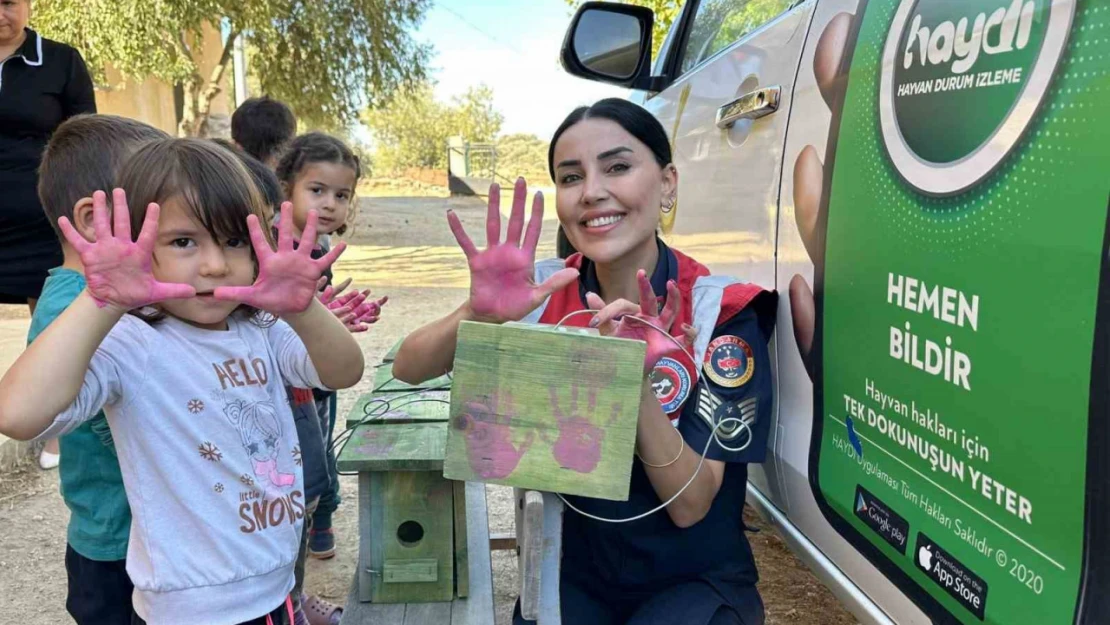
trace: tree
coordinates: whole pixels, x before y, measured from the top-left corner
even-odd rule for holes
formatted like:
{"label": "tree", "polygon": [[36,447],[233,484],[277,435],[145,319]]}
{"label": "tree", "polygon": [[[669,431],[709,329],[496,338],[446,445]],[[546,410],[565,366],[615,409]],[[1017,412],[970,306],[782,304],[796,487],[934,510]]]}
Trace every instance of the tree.
{"label": "tree", "polygon": [[515,180],[518,176],[522,176],[532,185],[544,186],[550,182],[550,176],[547,166],[547,155],[549,143],[534,134],[511,134],[497,139],[497,171],[500,177],[510,180]]}
{"label": "tree", "polygon": [[[247,35],[254,53],[252,71],[257,74],[263,92],[288,103],[306,125],[335,127],[354,121],[360,107],[386,99],[397,87],[422,80],[431,49],[414,41],[408,32],[420,23],[432,0],[114,0],[108,3],[85,0],[36,0],[34,16],[35,27],[46,36],[70,43],[82,52],[98,83],[104,83],[104,66],[109,63],[127,77],[138,80],[154,77],[178,88],[183,97],[178,126],[179,136],[199,135],[205,126],[213,99],[220,93],[236,38]],[[207,75],[201,75],[204,27],[213,25],[225,32],[217,62]]]}
{"label": "tree", "polygon": [[[620,0],[625,3],[642,6],[652,9],[654,16],[652,39],[652,59],[657,58],[661,46],[672,24],[680,14],[682,6],[685,0]],[[587,0],[565,0],[569,5],[576,8]]]}
{"label": "tree", "polygon": [[363,121],[373,131],[376,147],[375,162],[379,170],[399,170],[410,167],[446,168],[448,137],[461,136],[467,141],[476,143],[491,142],[500,131],[504,117],[493,108],[493,91],[485,85],[469,88],[466,93],[455,97],[448,104],[435,99],[433,83],[426,81],[401,91],[389,101],[364,112]]}

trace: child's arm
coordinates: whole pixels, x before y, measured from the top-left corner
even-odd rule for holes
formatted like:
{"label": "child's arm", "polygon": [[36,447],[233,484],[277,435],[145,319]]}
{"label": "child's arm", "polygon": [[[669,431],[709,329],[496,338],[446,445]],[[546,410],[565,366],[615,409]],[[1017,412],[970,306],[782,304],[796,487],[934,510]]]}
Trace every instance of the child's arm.
{"label": "child's arm", "polygon": [[[24,351],[0,381],[0,433],[18,440],[29,440],[39,435],[76,400],[96,349],[123,315],[125,311],[110,306],[100,307],[86,290]],[[102,406],[97,406],[88,416],[92,416]]]}
{"label": "child's arm", "polygon": [[[364,361],[360,347],[340,320],[316,299],[316,285],[323,272],[335,261],[346,247],[342,242],[319,259],[311,259],[311,245],[305,242],[298,248],[294,248],[291,204],[285,203],[282,207],[277,250],[271,249],[255,216],[248,216],[248,227],[258,262],[258,276],[254,284],[248,287],[218,287],[213,294],[218,299],[241,302],[282,317],[300,337],[322,385],[334,389],[351,387],[362,378]],[[310,211],[301,242],[315,241],[317,216],[315,211]]]}
{"label": "child's arm", "polygon": [[282,319],[286,321],[302,341],[322,383],[329,388],[336,389],[348,388],[356,384],[362,377],[364,370],[364,358],[361,350],[351,333],[336,316],[314,297],[308,308],[303,312],[282,315]]}
{"label": "child's arm", "polygon": [[[78,398],[96,350],[127,310],[176,297],[191,297],[196,293],[191,286],[156,282],[151,273],[151,256],[157,230],[158,206],[151,204],[137,242],[132,242],[125,193],[117,188],[114,193],[114,235],[109,222],[104,192],[94,193],[94,225],[98,242],[90,243],[78,234],[66,218],[58,220],[64,235],[79,253],[86,272],[88,287],[26,350],[0,381],[0,432],[17,439],[30,439],[41,433]],[[97,406],[82,406],[86,418],[95,414],[103,404],[104,395]]]}
{"label": "child's arm", "polygon": [[560,270],[538,286],[534,280],[535,254],[542,226],[543,196],[537,192],[522,245],[521,236],[524,230],[524,208],[527,192],[525,182],[521,177],[515,184],[513,205],[504,243],[500,242],[500,191],[498,185],[491,185],[487,216],[487,249],[479,251],[465,232],[457,216],[449,210],[448,220],[455,237],[467,258],[471,281],[468,300],[459,309],[411,333],[399,349],[393,364],[393,375],[404,382],[417,383],[441,375],[452,368],[459,324],[463,319],[496,323],[520,320],[541,305],[549,295],[577,279],[578,271],[572,268]]}

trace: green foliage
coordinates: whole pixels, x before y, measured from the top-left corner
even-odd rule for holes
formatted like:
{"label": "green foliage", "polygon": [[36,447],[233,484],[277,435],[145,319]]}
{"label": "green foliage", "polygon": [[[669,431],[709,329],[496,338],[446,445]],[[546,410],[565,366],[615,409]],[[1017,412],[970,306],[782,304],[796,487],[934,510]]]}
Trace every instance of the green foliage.
{"label": "green foliage", "polygon": [[[423,80],[432,48],[418,43],[410,36],[432,4],[432,0],[294,0],[289,9],[270,21],[273,27],[264,29],[252,28],[250,42],[259,51],[252,72],[258,73],[263,92],[289,103],[298,116],[308,123],[324,124],[329,120],[355,121],[363,107],[387,100],[399,88]],[[252,0],[259,4],[275,0]]]}
{"label": "green foliage", "polygon": [[519,176],[523,176],[530,185],[545,186],[551,182],[547,167],[547,154],[549,142],[531,134],[514,134],[499,138],[497,142],[497,171],[500,177],[510,180],[514,180]]}
{"label": "green foliage", "polygon": [[686,70],[730,45],[784,11],[791,5],[792,0],[750,0],[745,3],[739,3],[735,0],[706,0],[698,8],[688,40],[682,66]]}
{"label": "green foliage", "polygon": [[[624,3],[647,7],[654,11],[654,20],[652,36],[652,56],[653,62],[657,57],[661,46],[672,24],[679,17],[684,0],[620,0]],[[576,8],[587,0],[565,0],[570,5]]]}
{"label": "green foliage", "polygon": [[363,112],[363,121],[373,132],[376,145],[375,163],[380,171],[396,171],[411,167],[445,169],[447,165],[447,143],[450,136],[462,136],[467,142],[478,143],[491,142],[500,130],[504,117],[493,108],[493,91],[485,85],[470,88],[467,92],[446,103],[436,100],[432,83],[425,81],[410,88],[404,89],[386,103]]}
{"label": "green foliage", "polygon": [[[202,127],[211,101],[220,90],[233,38],[245,33],[253,52],[251,71],[256,75],[262,92],[287,102],[307,125],[333,127],[354,121],[360,108],[392,93],[398,86],[423,79],[430,49],[414,41],[408,32],[418,25],[432,0],[111,0],[36,0],[32,25],[46,36],[72,44],[82,52],[98,83],[104,84],[104,66],[109,63],[129,78],[139,80],[150,77],[185,88],[182,133],[195,134]],[[202,32],[207,24],[222,25],[229,34],[217,69],[202,77],[200,68]]]}

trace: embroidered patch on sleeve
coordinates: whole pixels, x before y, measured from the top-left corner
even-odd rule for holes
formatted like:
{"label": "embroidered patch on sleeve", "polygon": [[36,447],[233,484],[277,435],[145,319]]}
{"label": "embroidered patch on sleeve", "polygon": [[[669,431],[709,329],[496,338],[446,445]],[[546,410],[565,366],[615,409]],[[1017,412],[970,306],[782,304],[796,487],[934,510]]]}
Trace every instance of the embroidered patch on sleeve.
{"label": "embroidered patch on sleeve", "polygon": [[708,346],[703,366],[703,370],[710,381],[727,388],[737,388],[749,382],[754,375],[755,365],[753,350],[747,342],[734,335],[723,335],[714,339]]}

